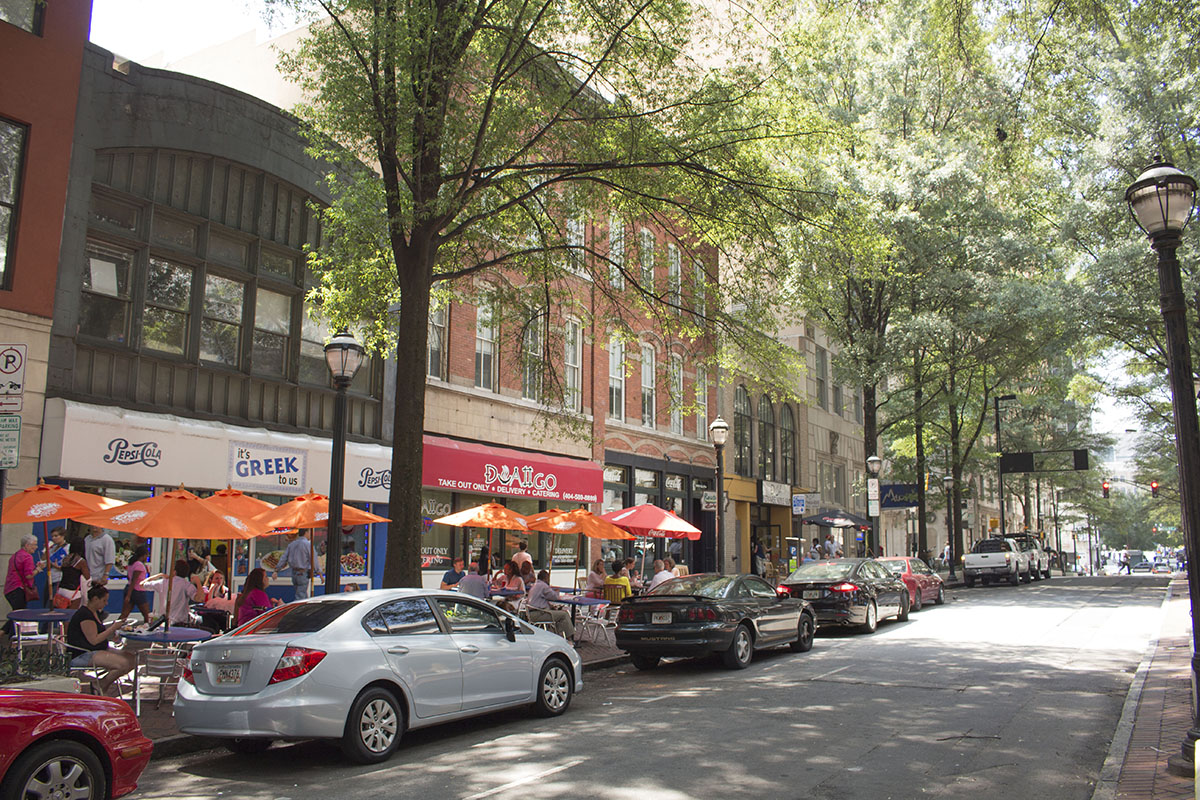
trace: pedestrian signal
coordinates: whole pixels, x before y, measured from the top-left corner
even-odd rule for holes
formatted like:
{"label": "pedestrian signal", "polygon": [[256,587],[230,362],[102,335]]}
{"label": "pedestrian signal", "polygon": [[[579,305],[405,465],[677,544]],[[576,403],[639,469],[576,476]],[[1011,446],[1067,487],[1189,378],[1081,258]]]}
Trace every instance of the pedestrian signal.
{"label": "pedestrian signal", "polygon": [[1103,496],[1106,500],[1110,495],[1110,481],[1106,480],[1102,482],[1102,488]]}

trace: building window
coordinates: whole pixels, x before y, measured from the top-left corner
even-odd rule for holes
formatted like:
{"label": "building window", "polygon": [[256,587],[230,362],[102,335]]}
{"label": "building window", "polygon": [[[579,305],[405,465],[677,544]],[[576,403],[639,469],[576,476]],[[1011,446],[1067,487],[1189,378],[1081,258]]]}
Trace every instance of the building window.
{"label": "building window", "polygon": [[617,289],[624,289],[625,285],[624,275],[625,257],[625,229],[623,221],[619,216],[611,215],[609,222],[609,262],[610,282],[611,286]]}
{"label": "building window", "polygon": [[200,335],[200,359],[236,368],[240,365],[241,337],[245,288],[243,283],[210,274],[205,278],[205,292]]}
{"label": "building window", "polygon": [[128,341],[130,309],[130,277],[133,271],[134,255],[131,251],[89,241],[86,247],[83,273],[79,331],[81,335],[123,344]]}
{"label": "building window", "polygon": [[670,408],[670,429],[673,434],[683,435],[683,358],[678,354],[672,353],[669,360]]}
{"label": "building window", "polygon": [[287,295],[259,288],[256,295],[251,362],[255,372],[285,377],[289,356],[289,345],[292,311],[292,298]]}
{"label": "building window", "polygon": [[573,198],[574,191],[569,194],[569,199],[565,224],[566,231],[567,263],[568,270],[578,275],[584,275],[586,218],[582,209],[578,208]]}
{"label": "building window", "polygon": [[693,306],[695,313],[701,316],[706,316],[706,306],[707,276],[703,264],[700,260],[696,260],[693,264],[694,277],[693,298]]}
{"label": "building window", "polygon": [[655,365],[655,353],[653,345],[644,343],[641,347],[641,400],[642,424],[647,427],[655,428],[656,420]]}
{"label": "building window", "polygon": [[625,351],[624,342],[619,338],[614,336],[610,339],[608,351],[609,357],[609,363],[608,418],[618,420],[624,420],[624,411]]}
{"label": "building window", "polygon": [[439,379],[445,379],[444,367],[446,348],[446,337],[447,315],[446,307],[442,306],[430,312],[428,327],[427,356],[427,376]]}
{"label": "building window", "polygon": [[[15,260],[15,245],[18,217],[17,212],[28,127],[0,118],[0,290],[11,287],[11,275]],[[0,2],[0,18],[7,19],[7,14],[17,11],[9,4]],[[33,7],[33,0],[29,0],[28,5]],[[17,3],[18,8],[23,4]]]}
{"label": "building window", "polygon": [[330,337],[327,322],[308,313],[303,313],[302,318],[299,369],[299,382],[321,386],[328,386],[331,381],[330,373],[325,359],[324,348],[326,342]]}
{"label": "building window", "polygon": [[758,475],[761,479],[773,481],[775,477],[775,424],[773,407],[769,398],[764,394],[760,399],[758,406],[758,426],[759,448]]}
{"label": "building window", "polygon": [[750,476],[752,455],[751,436],[752,412],[748,393],[744,386],[739,385],[735,391],[734,414],[734,470],[737,475]]}
{"label": "building window", "polygon": [[779,432],[780,454],[780,481],[796,486],[798,482],[796,472],[796,445],[794,417],[790,404],[783,403],[781,409]]}
{"label": "building window", "polygon": [[567,408],[576,411],[580,411],[582,407],[582,353],[583,341],[582,328],[580,322],[574,319],[569,318],[565,320],[564,341],[564,401]]}
{"label": "building window", "polygon": [[646,291],[654,291],[654,281],[655,239],[654,235],[649,229],[640,228],[638,241],[642,288]]}
{"label": "building window", "polygon": [[856,390],[853,394],[854,416],[856,422],[861,424],[864,421],[863,416],[863,397],[861,391]]}
{"label": "building window", "polygon": [[193,269],[161,258],[151,258],[147,284],[146,303],[143,316],[142,331],[143,343],[146,348],[174,354],[183,355],[187,347]]}
{"label": "building window", "polygon": [[835,503],[840,507],[844,509],[847,503],[847,488],[845,471],[845,467],[841,465],[834,465],[833,470],[833,495]]}
{"label": "building window", "polygon": [[41,35],[45,8],[46,4],[45,0],[3,0],[0,4],[0,21],[6,22],[36,35]]}
{"label": "building window", "polygon": [[494,310],[490,304],[486,302],[477,307],[474,386],[489,390],[495,390],[495,359],[496,335]]}
{"label": "building window", "polygon": [[542,333],[543,316],[539,312],[531,318],[525,328],[522,351],[522,396],[526,399],[541,403],[542,397],[542,385],[544,370],[544,345]]}
{"label": "building window", "polygon": [[834,384],[832,391],[832,413],[840,416],[844,416],[844,409],[843,390],[841,384]]}
{"label": "building window", "polygon": [[673,311],[678,314],[682,312],[682,289],[681,258],[679,249],[674,243],[667,243],[667,264],[668,300]]}
{"label": "building window", "polygon": [[696,423],[696,437],[702,441],[707,440],[708,424],[708,389],[706,372],[701,368],[697,368],[696,372],[695,387]]}
{"label": "building window", "polygon": [[824,410],[828,410],[828,372],[829,368],[828,359],[828,353],[824,348],[816,347],[816,400],[819,407]]}

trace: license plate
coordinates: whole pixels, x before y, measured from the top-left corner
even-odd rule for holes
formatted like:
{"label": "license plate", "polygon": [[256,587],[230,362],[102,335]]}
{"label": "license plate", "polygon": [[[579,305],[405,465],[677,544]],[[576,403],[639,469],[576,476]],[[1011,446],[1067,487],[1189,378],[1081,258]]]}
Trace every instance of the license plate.
{"label": "license plate", "polygon": [[215,683],[219,685],[222,684],[241,684],[243,664],[222,664],[217,666],[216,677]]}
{"label": "license plate", "polygon": [[660,625],[670,624],[672,621],[672,614],[669,612],[652,612],[651,617],[651,624]]}
{"label": "license plate", "polygon": [[821,596],[821,590],[803,590],[802,595],[803,599],[819,599]]}

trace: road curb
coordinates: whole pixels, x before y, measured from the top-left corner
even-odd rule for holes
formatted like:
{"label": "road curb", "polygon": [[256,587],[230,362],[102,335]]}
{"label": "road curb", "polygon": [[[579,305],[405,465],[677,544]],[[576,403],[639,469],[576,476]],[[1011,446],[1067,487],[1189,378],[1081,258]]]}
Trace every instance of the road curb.
{"label": "road curb", "polygon": [[1128,751],[1138,707],[1150,664],[1156,652],[1161,636],[1161,630],[1167,607],[1173,596],[1173,586],[1169,582],[1160,609],[1160,622],[1157,631],[1149,642],[1132,680],[1106,757],[1090,800],[1115,800],[1121,771]]}
{"label": "road curb", "polygon": [[[216,737],[196,736],[180,733],[154,741],[151,761],[176,757],[206,750],[218,749],[223,746],[222,740]],[[629,655],[623,652],[621,654],[582,664],[583,672],[621,665],[629,662]]]}

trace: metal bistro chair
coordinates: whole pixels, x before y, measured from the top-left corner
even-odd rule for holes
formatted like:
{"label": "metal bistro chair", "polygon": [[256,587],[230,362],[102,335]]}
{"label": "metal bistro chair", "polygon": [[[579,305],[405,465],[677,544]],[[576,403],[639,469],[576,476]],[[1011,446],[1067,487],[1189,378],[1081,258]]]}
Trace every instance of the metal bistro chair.
{"label": "metal bistro chair", "polygon": [[528,597],[523,595],[518,601],[516,607],[516,613],[519,618],[531,625],[553,633],[557,631],[552,621],[535,621],[530,618],[529,614]]}
{"label": "metal bistro chair", "polygon": [[23,659],[25,647],[48,646],[50,642],[50,635],[39,633],[38,629],[40,623],[36,622],[13,621],[14,631],[14,642],[16,646],[18,664]]}
{"label": "metal bistro chair", "polygon": [[159,695],[155,706],[156,710],[161,706],[167,687],[177,686],[187,654],[181,648],[171,647],[152,647],[138,652],[140,663],[135,669],[134,693],[135,714],[140,716],[141,702],[141,677],[153,677],[158,679]]}

